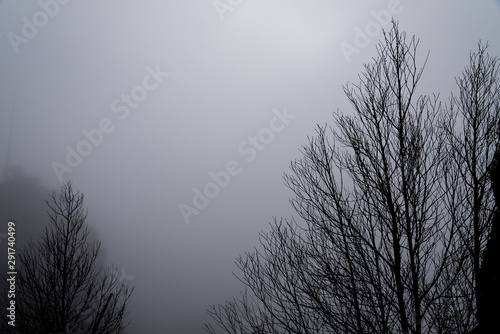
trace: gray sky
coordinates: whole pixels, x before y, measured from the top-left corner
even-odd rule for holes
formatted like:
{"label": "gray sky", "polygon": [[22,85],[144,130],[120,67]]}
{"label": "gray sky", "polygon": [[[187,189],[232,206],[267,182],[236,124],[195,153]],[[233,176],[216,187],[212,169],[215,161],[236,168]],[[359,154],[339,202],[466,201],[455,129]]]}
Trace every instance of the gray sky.
{"label": "gray sky", "polygon": [[[456,88],[454,79],[468,62],[469,50],[476,50],[479,39],[490,42],[489,54],[500,55],[500,1],[399,1],[273,0],[234,1],[154,0],[131,1],[57,0],[26,1],[0,0],[0,164],[5,166],[13,104],[15,108],[9,163],[22,166],[24,174],[40,179],[40,184],[48,189],[59,189],[61,180],[73,180],[74,186],[84,193],[89,214],[88,221],[102,241],[107,261],[120,267],[135,286],[128,333],[201,333],[207,308],[234,296],[243,287],[232,275],[235,257],[258,244],[258,231],[266,229],[273,216],[293,217],[288,200],[292,193],[283,186],[282,177],[291,160],[300,157],[299,149],[318,124],[332,123],[332,110],[351,111],[340,86],[348,81],[356,82],[363,64],[375,56],[375,46],[388,13],[400,22],[400,28],[420,38],[421,61],[429,49],[430,57],[420,85],[422,93],[441,93],[444,101]],[[359,36],[359,31],[368,31],[366,40]],[[16,224],[32,224],[19,217]],[[196,191],[210,195],[203,200]]]}

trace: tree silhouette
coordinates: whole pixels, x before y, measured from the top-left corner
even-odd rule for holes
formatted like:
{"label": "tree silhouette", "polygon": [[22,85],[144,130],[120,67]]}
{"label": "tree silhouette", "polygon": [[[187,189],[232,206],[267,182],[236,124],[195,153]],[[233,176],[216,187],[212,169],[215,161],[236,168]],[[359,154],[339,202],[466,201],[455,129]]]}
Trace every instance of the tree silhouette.
{"label": "tree silhouette", "polygon": [[[377,47],[378,55],[371,64],[366,64],[357,84],[344,86],[344,91],[354,110],[353,116],[334,112],[335,124],[329,137],[327,126],[318,127],[317,133],[302,150],[303,158],[291,164],[292,175],[285,175],[285,183],[294,193],[291,204],[304,223],[293,220],[274,220],[270,232],[261,233],[261,248],[238,258],[236,262],[242,274],[238,277],[251,293],[208,310],[217,326],[228,333],[238,334],[259,331],[263,333],[469,333],[476,325],[474,278],[477,237],[481,246],[488,234],[487,221],[476,224],[472,212],[476,210],[481,218],[491,207],[489,202],[471,210],[471,189],[467,183],[468,174],[463,172],[471,155],[458,155],[469,148],[470,143],[463,144],[459,139],[470,138],[471,133],[465,126],[463,135],[455,131],[456,109],[445,110],[435,96],[417,96],[416,89],[423,71],[416,63],[418,40],[406,38],[394,21],[392,28]],[[491,136],[476,152],[476,165],[486,170],[492,155],[484,157],[498,138]],[[488,128],[498,124],[498,113],[483,122]],[[488,193],[488,182],[481,179],[477,189]],[[218,332],[207,323],[204,328],[210,333]],[[488,97],[475,96],[477,100],[490,102]]]}
{"label": "tree silhouette", "polygon": [[17,260],[16,327],[5,326],[10,332],[35,334],[39,333],[106,334],[121,333],[126,325],[123,321],[127,314],[126,309],[133,290],[115,274],[117,268],[105,269],[96,266],[100,249],[100,241],[89,241],[90,229],[85,225],[86,213],[83,208],[83,194],[74,191],[71,182],[63,184],[59,194],[52,193],[48,201],[50,224],[46,226],[44,235],[36,242],[30,242],[27,247],[17,254]]}
{"label": "tree silhouette", "polygon": [[500,299],[500,207],[500,148],[497,148],[495,156],[489,172],[492,184],[494,194],[496,209],[489,238],[483,255],[481,267],[478,274],[478,283],[477,310],[478,326],[473,333],[479,334],[486,333],[500,333],[500,305],[498,302]]}
{"label": "tree silhouette", "polygon": [[[479,300],[485,296],[484,287],[481,286],[481,260],[487,244],[495,211],[495,203],[490,174],[492,173],[491,167],[500,138],[498,130],[500,115],[500,93],[499,58],[488,55],[487,46],[479,42],[477,51],[471,52],[469,63],[460,77],[456,79],[459,90],[458,95],[451,98],[451,107],[446,117],[444,127],[448,133],[448,141],[453,162],[450,169],[450,174],[455,174],[454,200],[457,204],[452,212],[456,215],[457,219],[463,222],[459,230],[461,247],[464,251],[465,260],[459,279],[455,281],[451,290],[449,307],[441,310],[444,314],[449,312],[449,317],[454,321],[456,326],[463,328],[470,328],[470,324],[481,320],[481,314],[485,313]],[[470,318],[458,317],[457,314],[468,314]],[[468,310],[477,310],[477,314]],[[453,296],[463,296],[463,298],[457,298]],[[465,321],[461,325],[458,321]]]}

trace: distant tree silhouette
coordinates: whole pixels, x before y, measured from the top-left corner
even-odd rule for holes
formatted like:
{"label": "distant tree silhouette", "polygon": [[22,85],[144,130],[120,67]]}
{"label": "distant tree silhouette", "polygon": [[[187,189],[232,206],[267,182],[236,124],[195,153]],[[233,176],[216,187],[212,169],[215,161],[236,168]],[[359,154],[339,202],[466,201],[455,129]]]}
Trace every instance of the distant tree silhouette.
{"label": "distant tree silhouette", "polygon": [[[37,239],[44,231],[46,213],[47,211],[45,202],[47,195],[50,191],[41,184],[39,179],[25,174],[21,166],[16,165],[6,168],[5,177],[0,184],[0,221],[4,222],[13,221],[16,223],[16,249],[23,249],[31,239]],[[4,255],[7,251],[5,237],[4,231],[0,231],[0,249]],[[104,265],[106,257],[105,249],[101,247],[98,265]],[[89,226],[90,232],[89,238],[93,240],[98,238],[96,230]],[[7,264],[1,261],[1,268]]]}
{"label": "distant tree silhouette", "polygon": [[[16,238],[16,247],[19,249],[23,248],[31,238],[36,238],[43,232],[44,226],[44,218],[46,215],[45,199],[49,190],[40,184],[40,180],[25,174],[20,166],[9,166],[8,170],[5,174],[5,177],[0,184],[0,218],[2,222],[13,221],[17,223]],[[0,243],[4,244],[5,240],[0,239]],[[5,233],[4,229],[0,233]]]}
{"label": "distant tree silhouette", "polygon": [[[353,107],[354,115],[334,113],[335,125],[329,138],[327,126],[318,127],[317,133],[302,150],[303,158],[290,164],[293,174],[285,176],[285,183],[294,193],[292,205],[304,223],[276,218],[269,232],[261,233],[260,248],[239,257],[236,263],[242,274],[238,277],[250,293],[208,310],[216,325],[226,333],[236,334],[257,332],[273,333],[469,333],[477,326],[475,281],[478,270],[477,255],[483,252],[489,231],[492,203],[488,202],[489,182],[479,176],[490,164],[498,138],[489,130],[498,124],[498,111],[487,116],[477,110],[477,121],[481,120],[483,130],[471,129],[465,120],[462,132],[458,131],[456,124],[459,102],[468,103],[462,85],[467,81],[481,80],[465,70],[466,81],[456,80],[461,90],[459,99],[452,99],[452,108],[442,108],[437,96],[417,96],[416,91],[423,69],[416,64],[418,40],[406,38],[394,21],[392,28],[377,47],[378,55],[371,64],[365,66],[357,85],[344,85],[344,91]],[[473,99],[486,105],[492,102],[485,92],[478,88]],[[218,333],[211,324],[204,324],[208,333]],[[471,175],[467,170],[473,163],[478,173]],[[477,135],[477,146],[471,147],[471,138]]]}
{"label": "distant tree silhouette", "polygon": [[83,194],[74,191],[71,182],[63,184],[59,194],[53,193],[47,202],[49,209],[49,223],[42,238],[36,242],[31,241],[25,249],[19,251],[17,255],[16,327],[6,326],[7,332],[29,334],[65,333],[78,334],[107,334],[122,333],[126,326],[124,322],[126,311],[133,289],[119,279],[116,268],[106,269],[96,266],[100,249],[100,241],[89,239],[90,229],[84,224],[87,215],[83,208]]}

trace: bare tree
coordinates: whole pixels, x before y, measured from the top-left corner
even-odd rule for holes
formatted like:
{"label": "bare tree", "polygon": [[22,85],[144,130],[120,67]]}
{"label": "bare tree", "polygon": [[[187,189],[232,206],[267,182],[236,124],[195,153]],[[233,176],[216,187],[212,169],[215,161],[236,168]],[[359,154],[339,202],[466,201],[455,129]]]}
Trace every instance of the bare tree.
{"label": "bare tree", "polygon": [[477,283],[478,287],[477,306],[478,311],[477,313],[478,325],[475,329],[474,333],[478,334],[487,333],[496,333],[500,332],[500,324],[498,320],[500,315],[500,306],[498,302],[500,299],[500,206],[500,147],[497,147],[494,159],[490,169],[490,177],[494,194],[496,208],[488,241],[482,256],[482,261],[480,270],[478,274]]}
{"label": "bare tree", "polygon": [[498,57],[492,57],[487,52],[487,46],[479,42],[477,51],[471,52],[469,65],[465,69],[460,77],[456,79],[459,90],[458,95],[451,97],[451,106],[444,127],[447,131],[451,156],[453,160],[452,169],[456,183],[454,196],[456,202],[462,204],[453,211],[462,223],[459,230],[461,246],[465,252],[465,261],[460,279],[456,281],[451,292],[455,297],[455,301],[449,305],[454,309],[451,314],[458,312],[463,314],[467,310],[477,310],[477,314],[468,311],[469,318],[451,316],[456,321],[466,321],[459,326],[470,328],[470,324],[481,321],[481,317],[487,310],[481,308],[480,300],[489,293],[481,283],[481,261],[490,234],[495,208],[490,172],[495,153],[499,146],[500,94],[500,65]]}
{"label": "bare tree", "polygon": [[[245,333],[242,329],[254,328],[260,324],[267,333],[466,333],[474,326],[474,322],[459,321],[466,326],[460,328],[450,315],[470,318],[473,308],[464,310],[465,314],[451,313],[458,308],[450,293],[463,274],[466,261],[460,240],[464,229],[461,212],[454,212],[461,204],[455,187],[459,177],[455,170],[448,143],[449,133],[441,126],[445,117],[437,96],[417,96],[416,89],[423,70],[417,63],[418,39],[408,39],[394,22],[391,31],[384,33],[384,39],[377,47],[378,55],[372,64],[366,65],[357,85],[344,85],[344,91],[353,107],[354,115],[334,113],[335,123],[330,138],[327,126],[318,127],[317,133],[302,150],[304,157],[290,164],[293,174],[285,176],[285,183],[296,195],[290,202],[305,224],[275,219],[270,232],[261,234],[261,250],[245,254],[236,261],[243,274],[239,277],[259,303],[252,304],[246,299],[236,300],[209,311],[219,327],[230,333]],[[207,332],[217,333],[211,325],[205,325]]]}
{"label": "bare tree", "polygon": [[83,194],[74,191],[71,182],[63,184],[59,194],[52,193],[48,201],[50,223],[45,229],[44,235],[36,242],[30,242],[26,249],[22,250],[18,256],[18,265],[16,303],[16,322],[15,333],[44,334],[48,333],[97,334],[122,333],[125,326],[126,309],[133,290],[126,283],[119,280],[118,276],[113,274],[116,270],[97,268],[96,263],[100,248],[100,242],[89,240],[89,228],[85,225],[86,213],[83,208]]}

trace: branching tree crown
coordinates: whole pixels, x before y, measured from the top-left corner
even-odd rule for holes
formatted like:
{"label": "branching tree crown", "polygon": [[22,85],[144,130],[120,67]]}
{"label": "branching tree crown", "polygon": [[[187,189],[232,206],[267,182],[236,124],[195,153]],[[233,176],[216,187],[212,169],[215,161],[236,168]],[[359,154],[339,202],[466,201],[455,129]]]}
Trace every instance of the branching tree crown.
{"label": "branching tree crown", "polygon": [[26,249],[20,251],[18,258],[18,266],[16,304],[16,333],[43,334],[52,333],[93,334],[111,334],[121,333],[125,326],[126,309],[133,290],[125,282],[121,282],[112,270],[97,267],[96,263],[100,248],[100,242],[89,240],[89,228],[85,225],[86,213],[83,207],[83,194],[74,191],[71,182],[63,184],[59,194],[53,193],[47,202],[50,222],[40,240],[30,243]]}
{"label": "branching tree crown", "polygon": [[[474,292],[477,255],[484,248],[491,205],[483,194],[489,193],[487,175],[476,186],[480,204],[474,207],[473,183],[462,184],[481,176],[493,156],[496,139],[491,129],[498,125],[498,114],[493,97],[497,89],[493,82],[499,78],[482,47],[470,57],[473,65],[482,56],[484,68],[476,74],[474,66],[459,79],[460,99],[454,99],[453,108],[447,109],[440,104],[437,96],[418,96],[416,90],[427,59],[420,66],[417,60],[418,39],[406,37],[394,21],[392,28],[377,47],[378,54],[372,64],[366,65],[358,83],[344,86],[344,91],[354,110],[353,114],[334,113],[335,124],[332,128],[318,127],[317,133],[302,150],[303,158],[291,164],[292,175],[285,175],[285,182],[295,195],[290,202],[304,223],[276,219],[269,232],[261,234],[261,249],[237,258],[237,264],[242,273],[239,277],[248,290],[241,297],[209,310],[218,327],[230,333],[470,333],[477,323]],[[469,125],[480,120],[485,128],[477,133],[477,147],[470,143],[472,130],[465,125],[463,135],[456,131],[457,110],[472,110],[470,105],[481,106]],[[470,164],[476,164],[480,174],[470,174]],[[475,228],[473,211],[482,218]],[[217,333],[213,326],[206,324],[205,329],[211,333]],[[467,101],[467,89],[476,97]],[[475,162],[467,154],[477,155]],[[475,83],[470,89],[468,80]],[[486,109],[490,116],[483,116]]]}

